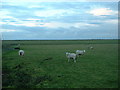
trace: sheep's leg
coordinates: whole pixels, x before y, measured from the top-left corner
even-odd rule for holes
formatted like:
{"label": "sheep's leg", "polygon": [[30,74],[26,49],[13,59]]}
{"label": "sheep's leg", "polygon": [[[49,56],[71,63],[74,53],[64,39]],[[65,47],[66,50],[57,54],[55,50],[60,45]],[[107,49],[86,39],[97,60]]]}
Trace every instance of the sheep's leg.
{"label": "sheep's leg", "polygon": [[68,61],[69,63],[69,58]]}
{"label": "sheep's leg", "polygon": [[76,60],[73,61],[76,63]]}
{"label": "sheep's leg", "polygon": [[76,59],[74,57],[74,62],[76,62]]}

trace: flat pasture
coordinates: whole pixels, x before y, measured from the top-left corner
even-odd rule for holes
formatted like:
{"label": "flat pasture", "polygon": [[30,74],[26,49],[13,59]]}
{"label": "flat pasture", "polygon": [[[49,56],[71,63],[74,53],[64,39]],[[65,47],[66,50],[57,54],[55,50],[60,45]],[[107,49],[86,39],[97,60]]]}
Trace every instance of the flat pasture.
{"label": "flat pasture", "polygon": [[[3,48],[2,57],[3,77],[3,88],[19,88],[17,87],[26,88],[117,88],[118,86],[118,47],[117,40],[18,40],[20,41],[14,40],[15,41],[10,40],[12,41],[3,41],[2,44],[2,50]],[[73,60],[68,61],[66,57],[65,52],[74,52],[79,49],[82,50],[86,50],[85,54],[81,56],[77,59],[76,63],[73,62]],[[14,47],[19,44],[20,44],[20,48],[24,50],[25,51],[25,55],[23,56],[19,56],[18,54],[18,50],[15,50]],[[94,49],[89,49],[90,45],[94,47]]]}

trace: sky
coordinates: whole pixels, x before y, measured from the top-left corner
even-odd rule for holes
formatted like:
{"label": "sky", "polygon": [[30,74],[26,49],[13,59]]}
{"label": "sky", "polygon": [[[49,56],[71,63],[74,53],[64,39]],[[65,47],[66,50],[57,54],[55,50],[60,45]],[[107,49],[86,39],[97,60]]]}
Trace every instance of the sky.
{"label": "sky", "polygon": [[2,35],[2,39],[7,40],[35,40],[33,39],[42,40],[51,40],[56,39],[54,40],[74,39],[118,39],[118,4],[117,0],[110,0],[110,2],[105,1],[101,2],[102,1],[95,2],[95,0],[82,0],[82,2],[78,0],[77,1],[73,1],[63,0],[62,1],[58,0],[57,2],[54,0],[49,0],[51,1],[45,0],[28,0],[5,0],[1,3],[0,15],[1,19],[0,21],[1,29],[0,27],[0,32]]}

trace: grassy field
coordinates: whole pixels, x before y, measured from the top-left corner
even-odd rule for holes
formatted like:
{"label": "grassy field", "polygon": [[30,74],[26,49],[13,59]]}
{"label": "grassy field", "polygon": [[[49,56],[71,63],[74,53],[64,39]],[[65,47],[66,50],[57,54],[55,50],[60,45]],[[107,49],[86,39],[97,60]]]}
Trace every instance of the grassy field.
{"label": "grassy field", "polygon": [[[25,88],[117,88],[118,86],[118,47],[117,40],[83,40],[53,41],[41,41],[38,40],[34,41],[3,41],[3,55],[2,59],[3,69],[3,88],[14,88],[18,87]],[[78,49],[85,49],[86,51],[85,55],[81,56],[78,58],[76,63],[75,64],[72,59],[69,63],[66,57],[65,52],[74,52]],[[21,44],[21,49],[25,50],[25,56],[22,57],[18,55],[18,50],[14,50],[14,48],[17,44]],[[92,46],[95,48],[91,50],[87,47]]]}

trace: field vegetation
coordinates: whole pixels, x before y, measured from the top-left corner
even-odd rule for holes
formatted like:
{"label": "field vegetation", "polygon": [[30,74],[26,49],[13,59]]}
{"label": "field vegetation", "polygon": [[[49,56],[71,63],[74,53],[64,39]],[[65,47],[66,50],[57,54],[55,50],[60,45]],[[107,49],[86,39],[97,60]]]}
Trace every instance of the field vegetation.
{"label": "field vegetation", "polygon": [[[54,88],[117,88],[118,86],[118,44],[117,40],[57,40],[26,40],[19,40],[11,41],[3,41],[2,50],[3,48],[2,58],[3,76],[3,88]],[[86,50],[86,53],[78,58],[77,57],[77,61],[75,64],[72,59],[68,62],[66,57],[65,52],[74,52],[79,49],[82,50]],[[20,48],[24,50],[25,51],[25,55],[23,56],[19,56],[18,54],[18,50],[14,49],[18,44],[20,44]],[[90,45],[94,47],[94,49],[89,49]]]}

